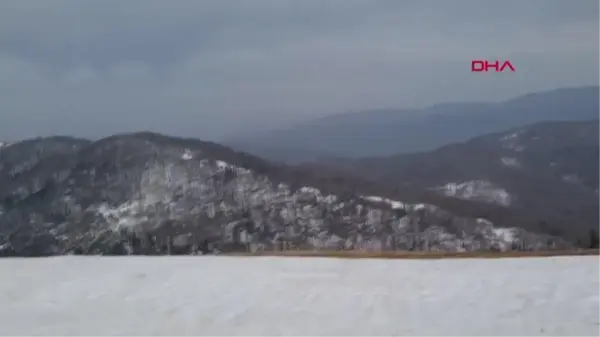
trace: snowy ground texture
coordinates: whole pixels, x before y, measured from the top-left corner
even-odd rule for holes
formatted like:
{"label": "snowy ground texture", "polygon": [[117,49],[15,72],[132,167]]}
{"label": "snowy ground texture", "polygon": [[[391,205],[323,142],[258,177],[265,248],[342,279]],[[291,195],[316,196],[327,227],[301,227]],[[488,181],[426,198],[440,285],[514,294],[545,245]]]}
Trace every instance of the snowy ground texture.
{"label": "snowy ground texture", "polygon": [[72,257],[37,259],[0,259],[0,335],[315,335],[599,335],[599,257],[522,258],[518,259],[400,260],[250,257]]}

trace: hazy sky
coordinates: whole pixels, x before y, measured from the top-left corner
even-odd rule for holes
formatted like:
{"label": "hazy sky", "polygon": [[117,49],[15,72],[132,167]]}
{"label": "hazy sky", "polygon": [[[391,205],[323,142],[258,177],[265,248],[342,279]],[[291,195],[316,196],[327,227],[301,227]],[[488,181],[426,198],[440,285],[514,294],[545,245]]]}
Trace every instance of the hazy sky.
{"label": "hazy sky", "polygon": [[[244,130],[255,131],[278,124],[328,114],[375,108],[420,106],[449,101],[502,99],[527,92],[573,85],[598,84],[599,0],[391,0],[387,1],[367,0],[271,0],[135,0],[2,0],[0,4],[0,140],[57,134],[97,137],[119,132],[146,130],[218,140]],[[516,66],[517,73],[470,73],[471,59],[508,59]]]}

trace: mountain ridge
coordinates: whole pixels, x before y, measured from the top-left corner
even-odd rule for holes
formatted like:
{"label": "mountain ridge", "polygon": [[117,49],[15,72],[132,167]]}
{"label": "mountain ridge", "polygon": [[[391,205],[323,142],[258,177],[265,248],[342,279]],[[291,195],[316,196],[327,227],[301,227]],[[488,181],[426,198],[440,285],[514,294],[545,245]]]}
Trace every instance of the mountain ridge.
{"label": "mountain ridge", "polygon": [[[40,256],[66,254],[191,254],[200,252],[305,249],[414,250],[468,251],[481,250],[532,250],[569,248],[574,244],[557,236],[516,227],[510,222],[495,224],[483,217],[458,215],[433,203],[410,202],[396,198],[399,190],[360,177],[308,166],[286,166],[269,162],[215,143],[173,137],[147,132],[116,135],[93,142],[62,138],[40,139],[18,142],[0,150],[0,256]],[[477,204],[463,200],[454,200],[426,191],[418,191],[436,200],[448,200],[451,207],[455,204],[470,207]],[[493,204],[480,209],[498,209]]]}
{"label": "mountain ridge", "polygon": [[386,155],[431,150],[449,143],[466,140],[477,135],[489,133],[546,120],[585,120],[599,117],[599,86],[578,86],[551,90],[527,94],[499,102],[477,102],[443,103],[420,109],[387,109],[357,112],[327,116],[290,127],[265,133],[258,136],[229,141],[224,143],[271,160],[293,163],[315,160],[321,157],[343,156],[355,158],[374,155]]}
{"label": "mountain ridge", "polygon": [[357,159],[341,158],[322,160],[322,164],[336,167],[386,183],[394,182],[401,187],[411,186],[418,189],[434,191],[457,198],[477,199],[481,202],[499,204],[503,207],[535,213],[540,225],[553,227],[551,231],[574,232],[579,231],[580,235],[589,229],[597,228],[598,221],[598,174],[599,168],[598,119],[586,121],[570,121],[566,122],[552,121],[536,123],[500,132],[477,136],[463,142],[446,145],[432,151]]}

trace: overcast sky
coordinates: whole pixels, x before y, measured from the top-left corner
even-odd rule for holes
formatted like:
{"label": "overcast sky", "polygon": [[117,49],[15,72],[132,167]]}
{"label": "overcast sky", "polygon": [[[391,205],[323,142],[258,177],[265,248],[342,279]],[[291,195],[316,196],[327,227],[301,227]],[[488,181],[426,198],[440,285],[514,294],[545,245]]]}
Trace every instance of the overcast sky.
{"label": "overcast sky", "polygon": [[[149,130],[213,140],[226,138],[245,130],[249,132],[323,115],[364,109],[420,106],[451,101],[502,99],[528,92],[565,86],[598,84],[599,0],[391,0],[387,1],[367,0],[271,0],[101,0],[2,0],[0,4],[0,138],[9,140],[54,134],[100,137],[118,132]],[[470,73],[471,59],[508,59],[517,68],[515,73]]]}

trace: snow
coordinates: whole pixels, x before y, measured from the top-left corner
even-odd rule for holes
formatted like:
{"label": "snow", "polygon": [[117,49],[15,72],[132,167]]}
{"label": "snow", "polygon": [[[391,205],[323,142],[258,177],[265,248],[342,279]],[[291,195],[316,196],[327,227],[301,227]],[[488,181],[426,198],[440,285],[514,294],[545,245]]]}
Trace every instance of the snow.
{"label": "snow", "polygon": [[183,154],[182,153],[181,159],[185,160],[189,160],[193,159],[193,155],[191,151],[187,149],[186,149]]}
{"label": "snow", "polygon": [[502,143],[502,147],[506,149],[511,149],[517,152],[521,152],[526,148],[523,146],[518,144],[519,138],[523,131],[522,130],[504,136],[500,138],[500,142]]}
{"label": "snow", "polygon": [[510,134],[509,134],[502,137],[501,140],[504,141],[510,140],[517,139],[520,133],[521,132],[515,132]]}
{"label": "snow", "polygon": [[311,193],[316,195],[320,195],[321,193],[319,189],[313,187],[309,187],[305,186],[303,188],[302,186],[299,190],[300,193]]}
{"label": "snow", "polygon": [[501,162],[504,166],[513,167],[520,167],[521,165],[518,159],[511,157],[503,157],[501,158]]}
{"label": "snow", "polygon": [[361,198],[364,200],[371,202],[378,203],[385,203],[389,205],[393,209],[404,209],[406,205],[402,202],[381,197],[382,196],[362,196]]}
{"label": "snow", "polygon": [[514,228],[496,228],[492,229],[493,233],[502,241],[505,243],[512,243],[515,239],[515,232],[518,231]]}
{"label": "snow", "polygon": [[423,204],[417,204],[415,205],[414,206],[414,210],[422,210],[427,209],[427,205]]}
{"label": "snow", "polygon": [[499,187],[488,181],[482,180],[474,180],[472,181],[468,181],[457,183],[452,182],[436,188],[438,190],[447,196],[468,200],[477,200],[509,207],[512,201],[511,195],[504,189]]}
{"label": "snow", "polygon": [[410,260],[373,260],[255,257],[81,257],[72,256],[37,259],[0,259],[0,325],[0,335],[354,335],[599,335],[599,266],[597,256],[577,257],[504,259]]}
{"label": "snow", "polygon": [[231,166],[228,163],[220,160],[217,160],[216,163],[217,167],[221,170],[223,170],[228,168]]}
{"label": "snow", "polygon": [[362,198],[365,200],[373,202],[377,202],[382,203],[384,202],[384,198],[379,196],[363,196]]}
{"label": "snow", "polygon": [[221,160],[216,160],[215,163],[218,171],[223,171],[227,169],[230,169],[235,171],[239,174],[248,174],[251,172],[250,171],[244,168],[235,166]]}
{"label": "snow", "polygon": [[141,217],[137,216],[140,209],[147,207],[147,204],[139,201],[133,201],[131,202],[127,202],[120,205],[118,207],[112,208],[106,204],[102,204],[96,209],[96,213],[101,216],[110,224],[110,229],[117,230],[124,227],[128,228],[132,228],[141,223],[148,220],[147,217]]}

